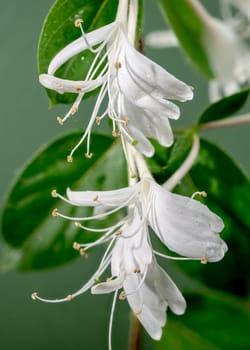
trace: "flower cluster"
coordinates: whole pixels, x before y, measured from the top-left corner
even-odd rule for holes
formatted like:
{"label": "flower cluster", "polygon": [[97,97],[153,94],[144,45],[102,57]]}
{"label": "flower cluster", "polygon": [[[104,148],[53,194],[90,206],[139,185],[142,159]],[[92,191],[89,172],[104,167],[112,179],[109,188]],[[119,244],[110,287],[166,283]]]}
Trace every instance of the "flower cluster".
{"label": "flower cluster", "polygon": [[[178,288],[166,272],[158,264],[156,256],[176,260],[197,260],[204,264],[221,260],[228,248],[219,235],[224,226],[222,220],[196,199],[174,194],[154,181],[142,155],[152,156],[154,149],[147,137],[154,137],[162,146],[169,147],[173,142],[173,135],[168,119],[178,119],[180,110],[171,100],[187,101],[194,96],[191,88],[137,51],[134,46],[137,15],[137,0],[120,0],[116,21],[86,34],[83,29],[81,20],[77,19],[75,24],[80,27],[82,35],[59,52],[51,61],[46,74],[41,74],[39,78],[43,86],[61,93],[68,92],[77,94],[76,100],[64,118],[59,117],[58,121],[62,124],[78,110],[80,103],[86,92],[99,89],[95,105],[86,130],[79,142],[72,150],[68,157],[68,161],[73,161],[73,153],[86,138],[87,142],[86,156],[91,158],[90,141],[91,131],[94,123],[100,124],[103,118],[107,117],[111,119],[113,124],[112,136],[120,136],[128,165],[129,173],[135,176],[129,178],[129,187],[107,191],[73,191],[68,188],[66,197],[53,190],[52,195],[73,206],[93,208],[93,215],[86,217],[69,217],[54,208],[52,215],[56,217],[73,221],[78,228],[87,231],[99,233],[100,237],[93,242],[82,244],[75,241],[74,246],[85,257],[89,249],[103,244],[106,249],[97,269],[92,276],[79,290],[63,299],[47,300],[33,293],[33,299],[57,302],[68,301],[90,289],[93,294],[102,294],[114,292],[114,300],[111,313],[109,333],[109,346],[111,350],[111,331],[116,299],[119,291],[119,299],[126,299],[143,326],[153,339],[160,339],[166,320],[166,311],[168,306],[176,314],[184,314],[186,302]],[[93,51],[95,57],[84,80],[75,81],[63,79],[55,76],[56,71],[68,60],[84,50]],[[106,228],[95,228],[83,225],[85,221],[102,219],[120,211],[126,212],[121,220]],[[149,231],[152,230],[158,238],[173,254],[167,255],[154,249]],[[110,271],[110,277],[106,278]]]}

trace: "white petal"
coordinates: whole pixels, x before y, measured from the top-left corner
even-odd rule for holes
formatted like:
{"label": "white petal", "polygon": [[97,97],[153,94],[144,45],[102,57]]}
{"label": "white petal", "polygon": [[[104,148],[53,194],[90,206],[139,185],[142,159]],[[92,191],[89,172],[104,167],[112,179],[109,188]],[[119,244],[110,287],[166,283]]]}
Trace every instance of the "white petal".
{"label": "white petal", "polygon": [[198,201],[193,199],[171,193],[155,183],[151,180],[151,184],[154,195],[154,204],[151,208],[149,215],[149,221],[150,225],[162,241],[171,250],[179,254],[192,258],[199,258],[206,257],[208,261],[212,262],[217,261],[222,259],[227,249],[225,242],[220,238],[218,233],[222,230],[224,226],[222,220],[204,205]]}
{"label": "white petal", "polygon": [[49,74],[40,74],[39,79],[40,83],[45,87],[49,89],[54,90],[62,94],[66,92],[75,93],[86,92],[94,90],[104,83],[107,78],[106,76],[103,76],[95,80],[77,81],[61,79]]}
{"label": "white petal", "polygon": [[108,191],[71,191],[68,187],[67,192],[67,196],[70,200],[71,204],[81,206],[96,206],[103,205],[107,207],[116,207],[122,205],[124,202],[124,206],[129,205],[129,199],[139,191],[140,187],[137,183],[136,185],[116,190]]}
{"label": "white petal", "polygon": [[[48,74],[54,74],[57,70],[60,67],[67,61],[71,58],[79,53],[88,49],[86,42],[82,37],[80,37],[65,47],[60,51],[56,55],[52,60],[48,68]],[[110,33],[117,25],[117,23],[111,23],[86,34],[85,36],[90,46],[94,46],[100,43],[105,40]]]}
{"label": "white petal", "polygon": [[170,74],[160,66],[141,54],[131,46],[124,36],[124,45],[123,43],[124,50],[121,52],[120,59],[122,66],[118,73],[119,86],[124,94],[132,101],[139,101],[145,94],[155,96],[183,101],[189,100],[193,98],[192,88],[187,85]]}
{"label": "white petal", "polygon": [[124,279],[124,275],[122,274],[116,278],[111,280],[111,281],[100,283],[99,283],[95,285],[91,288],[91,293],[94,294],[106,294],[111,293],[121,288]]}
{"label": "white petal", "polygon": [[118,275],[123,272],[130,274],[134,273],[135,269],[139,269],[141,272],[143,274],[147,267],[151,262],[152,258],[152,250],[148,242],[148,233],[147,228],[145,222],[143,223],[139,215],[137,208],[135,208],[133,212],[133,216],[128,218],[128,221],[124,228],[122,228],[122,234],[118,237],[113,250],[111,264],[112,275]]}

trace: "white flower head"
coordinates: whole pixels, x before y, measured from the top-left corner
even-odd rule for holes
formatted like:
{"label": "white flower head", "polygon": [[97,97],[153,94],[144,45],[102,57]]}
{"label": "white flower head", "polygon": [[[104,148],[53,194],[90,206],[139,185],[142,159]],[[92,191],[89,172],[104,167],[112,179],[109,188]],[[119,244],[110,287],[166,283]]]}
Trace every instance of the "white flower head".
{"label": "white flower head", "polygon": [[[65,47],[53,58],[49,65],[47,74],[41,74],[39,78],[41,84],[47,88],[61,93],[70,92],[78,95],[70,110],[63,119],[58,119],[61,124],[78,110],[80,103],[86,92],[92,91],[99,87],[98,96],[86,130],[79,142],[70,154],[69,159],[72,159],[73,153],[83,141],[87,138],[87,155],[90,155],[90,136],[94,122],[98,124],[107,116],[113,121],[113,136],[123,135],[124,139],[135,145],[140,152],[147,156],[152,156],[154,149],[147,137],[154,137],[164,146],[170,146],[173,142],[173,135],[168,119],[178,119],[180,112],[178,107],[167,99],[183,101],[192,99],[193,95],[192,88],[174,77],[161,67],[137,51],[128,38],[126,26],[118,20],[112,23],[86,34],[84,33],[80,22],[82,36]],[[84,80],[75,81],[62,79],[55,76],[56,71],[66,62],[76,55],[86,50],[90,50],[95,53],[95,57]],[[108,105],[105,101],[106,96],[108,97]]]}

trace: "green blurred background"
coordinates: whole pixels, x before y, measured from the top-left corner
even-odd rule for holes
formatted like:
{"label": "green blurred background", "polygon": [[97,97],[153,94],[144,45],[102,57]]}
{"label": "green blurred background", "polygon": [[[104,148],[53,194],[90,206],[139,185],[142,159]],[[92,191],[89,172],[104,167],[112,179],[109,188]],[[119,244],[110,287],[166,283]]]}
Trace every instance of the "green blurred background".
{"label": "green blurred background", "polygon": [[[92,296],[88,293],[70,303],[60,304],[45,304],[32,301],[30,296],[33,291],[38,291],[40,295],[47,297],[62,297],[79,288],[87,279],[93,269],[94,256],[102,254],[97,250],[88,261],[77,260],[63,267],[47,271],[27,273],[7,272],[0,274],[0,348],[4,350],[23,349],[29,350],[56,349],[64,350],[75,349],[105,349],[107,344],[108,320],[113,297]],[[1,205],[18,171],[37,149],[53,138],[71,129],[82,127],[83,120],[74,119],[62,128],[56,122],[55,117],[60,111],[64,111],[67,107],[63,106],[56,107],[53,111],[47,112],[48,101],[45,93],[38,82],[36,59],[36,50],[42,23],[54,0],[33,1],[29,0],[16,0],[5,2],[1,1],[0,24],[0,41],[1,45],[0,66],[1,88],[0,150],[3,161],[1,168]],[[164,50],[152,50],[146,47],[146,54],[181,79],[195,87],[195,99],[181,106],[182,112],[181,122],[175,122],[176,126],[190,125],[207,104],[207,84],[176,49]],[[249,126],[242,126],[236,130],[230,129],[207,133],[206,137],[213,140],[234,157],[246,172],[250,173],[249,150]],[[121,350],[127,348],[126,340],[129,316],[126,303],[119,303],[118,310],[115,316],[113,339],[114,348]],[[165,24],[157,7],[157,1],[145,0],[145,25],[144,34],[152,30],[163,29]],[[213,0],[203,1],[215,15],[218,10],[218,2]],[[91,101],[85,102],[86,112],[90,109]],[[26,217],[22,220],[30,220]],[[192,304],[189,308],[191,313]]]}

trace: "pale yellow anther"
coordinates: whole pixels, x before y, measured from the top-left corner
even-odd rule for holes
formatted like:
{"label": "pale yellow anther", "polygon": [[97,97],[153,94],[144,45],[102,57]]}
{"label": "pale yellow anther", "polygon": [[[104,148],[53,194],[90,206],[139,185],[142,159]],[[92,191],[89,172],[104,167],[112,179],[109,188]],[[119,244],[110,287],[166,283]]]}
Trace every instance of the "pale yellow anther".
{"label": "pale yellow anther", "polygon": [[52,215],[53,217],[57,217],[58,215],[58,209],[56,208],[55,207],[52,211]]}
{"label": "pale yellow anther", "polygon": [[112,131],[112,136],[114,137],[118,137],[122,134],[120,132]]}
{"label": "pale yellow anther", "polygon": [[86,153],[85,156],[86,158],[91,159],[93,155],[92,153]]}
{"label": "pale yellow anther", "polygon": [[71,109],[71,113],[72,115],[76,113],[78,111],[78,107],[77,106],[73,106]]}
{"label": "pale yellow anther", "polygon": [[83,89],[79,86],[76,86],[75,88],[76,92],[79,92]]}
{"label": "pale yellow anther", "polygon": [[121,68],[122,65],[121,64],[118,60],[115,64],[115,67],[117,70]]}
{"label": "pale yellow anther", "polygon": [[74,23],[75,27],[80,27],[83,22],[83,19],[79,18],[77,18]]}
{"label": "pale yellow anther", "polygon": [[55,198],[57,198],[57,193],[55,189],[53,189],[51,193],[51,196]]}
{"label": "pale yellow anther", "polygon": [[208,262],[207,257],[203,256],[201,259],[201,264],[207,264]]}
{"label": "pale yellow anther", "polygon": [[122,234],[122,230],[119,230],[115,232],[116,237],[117,236],[120,236]]}
{"label": "pale yellow anther", "polygon": [[123,119],[125,123],[123,124],[126,126],[128,126],[129,120],[130,119],[126,116],[125,116],[121,119]]}
{"label": "pale yellow anther", "polygon": [[87,255],[84,249],[85,248],[81,248],[79,251],[81,256],[87,259],[88,257],[88,253]]}
{"label": "pale yellow anther", "polygon": [[59,115],[57,118],[57,122],[61,125],[63,125],[63,120]]}
{"label": "pale yellow anther", "polygon": [[81,246],[78,242],[74,242],[73,245],[73,249],[78,250],[80,250]]}
{"label": "pale yellow anther", "polygon": [[34,292],[31,294],[31,298],[34,300],[38,299],[37,298],[37,294],[38,293]]}
{"label": "pale yellow anther", "polygon": [[124,291],[122,291],[119,295],[119,300],[121,300],[122,301],[126,299],[126,295]]}
{"label": "pale yellow anther", "polygon": [[68,157],[67,155],[67,161],[68,163],[72,163],[73,161],[73,157],[69,155]]}
{"label": "pale yellow anther", "polygon": [[207,197],[207,193],[205,191],[201,191],[200,194],[202,197]]}
{"label": "pale yellow anther", "polygon": [[100,125],[101,120],[100,117],[97,116],[95,119],[97,125]]}
{"label": "pale yellow anther", "polygon": [[134,271],[134,273],[140,273],[141,272],[140,268],[135,268]]}
{"label": "pale yellow anther", "polygon": [[134,313],[136,315],[140,315],[142,311],[143,310],[135,310]]}
{"label": "pale yellow anther", "polygon": [[99,197],[98,194],[92,199],[94,202],[98,201]]}
{"label": "pale yellow anther", "polygon": [[78,222],[76,222],[74,223],[75,227],[76,227],[80,228],[81,226],[82,225]]}
{"label": "pale yellow anther", "polygon": [[72,295],[68,295],[66,298],[67,301],[71,301],[73,299]]}
{"label": "pale yellow anther", "polygon": [[106,277],[106,282],[111,282],[112,281],[112,277],[108,277],[107,279]]}

